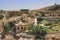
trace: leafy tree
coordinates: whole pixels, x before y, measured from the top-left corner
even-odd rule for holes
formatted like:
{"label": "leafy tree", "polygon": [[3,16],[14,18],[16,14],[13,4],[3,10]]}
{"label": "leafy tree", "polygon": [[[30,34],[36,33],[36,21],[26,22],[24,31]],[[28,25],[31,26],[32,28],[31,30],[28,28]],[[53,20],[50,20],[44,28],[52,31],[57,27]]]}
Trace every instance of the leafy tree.
{"label": "leafy tree", "polygon": [[14,32],[16,32],[15,26],[15,22],[14,21],[10,21],[9,24],[10,31],[11,30]]}
{"label": "leafy tree", "polygon": [[15,29],[16,31],[15,27],[15,23],[13,22],[9,22],[8,24],[4,24],[3,26],[4,30],[4,32],[13,31],[11,32],[16,32]]}
{"label": "leafy tree", "polygon": [[10,32],[11,30],[14,34],[14,37],[17,38],[16,35],[16,30],[15,25],[15,21],[10,21],[9,24]]}
{"label": "leafy tree", "polygon": [[10,21],[9,23],[10,27],[14,27],[15,26],[15,22],[14,21]]}
{"label": "leafy tree", "polygon": [[8,24],[4,24],[3,26],[4,30],[5,33],[9,31],[9,25]]}
{"label": "leafy tree", "polygon": [[5,35],[4,34],[10,31],[12,32],[14,37],[17,38],[16,35],[16,31],[14,22],[9,22],[11,23],[5,24],[3,26],[4,30],[3,31],[3,38]]}
{"label": "leafy tree", "polygon": [[38,17],[37,20],[39,22],[43,20],[42,18]]}
{"label": "leafy tree", "polygon": [[[35,26],[33,24],[32,28],[31,25],[29,28],[31,29],[28,30],[31,30],[27,33],[35,35],[36,37],[36,39],[43,38],[44,38],[45,34],[46,36],[46,31],[40,26],[39,25]],[[31,28],[30,28],[30,27],[31,27]]]}

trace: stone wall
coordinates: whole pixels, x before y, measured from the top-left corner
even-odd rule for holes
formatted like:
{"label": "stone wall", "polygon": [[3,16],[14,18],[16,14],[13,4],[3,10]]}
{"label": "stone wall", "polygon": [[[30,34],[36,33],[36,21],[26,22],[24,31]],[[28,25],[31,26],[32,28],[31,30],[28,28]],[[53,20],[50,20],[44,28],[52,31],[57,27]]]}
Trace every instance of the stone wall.
{"label": "stone wall", "polygon": [[51,33],[46,35],[45,38],[45,40],[60,40],[60,32],[54,32],[56,33]]}

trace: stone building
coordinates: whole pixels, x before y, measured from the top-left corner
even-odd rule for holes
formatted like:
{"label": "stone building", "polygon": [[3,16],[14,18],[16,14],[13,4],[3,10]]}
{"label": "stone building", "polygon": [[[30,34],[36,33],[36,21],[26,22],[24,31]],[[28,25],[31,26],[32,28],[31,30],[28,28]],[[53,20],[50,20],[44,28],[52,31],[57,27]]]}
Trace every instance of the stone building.
{"label": "stone building", "polygon": [[16,25],[16,31],[17,33],[24,30],[27,30],[28,26],[26,23],[20,22],[19,23],[14,25]]}
{"label": "stone building", "polygon": [[19,22],[15,24],[16,26],[16,31],[19,32],[19,31],[28,29],[28,26],[32,24],[34,22],[34,18],[28,17],[28,14],[22,14],[19,19],[21,20]]}

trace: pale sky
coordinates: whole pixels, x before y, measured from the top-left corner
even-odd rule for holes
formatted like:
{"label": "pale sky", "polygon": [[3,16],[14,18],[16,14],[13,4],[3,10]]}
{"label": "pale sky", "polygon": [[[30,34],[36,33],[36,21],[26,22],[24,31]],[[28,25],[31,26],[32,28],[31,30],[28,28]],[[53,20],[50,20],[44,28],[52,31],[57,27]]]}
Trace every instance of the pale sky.
{"label": "pale sky", "polygon": [[[1,9],[6,10],[13,10],[26,9],[26,8],[29,9],[35,9],[42,8],[47,6],[54,5],[55,1],[55,0],[0,0],[0,11]],[[55,3],[60,4],[60,0],[57,0],[57,2]]]}

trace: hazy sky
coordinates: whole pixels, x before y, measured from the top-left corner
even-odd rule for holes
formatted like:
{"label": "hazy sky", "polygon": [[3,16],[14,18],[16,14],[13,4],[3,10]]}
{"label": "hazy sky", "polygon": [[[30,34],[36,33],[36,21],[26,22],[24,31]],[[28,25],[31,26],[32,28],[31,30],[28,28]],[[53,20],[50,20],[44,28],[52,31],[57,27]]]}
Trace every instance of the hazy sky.
{"label": "hazy sky", "polygon": [[[0,9],[7,10],[13,10],[26,9],[26,8],[29,9],[36,9],[44,7],[51,5],[53,5],[55,2],[55,0],[0,0]],[[60,0],[57,0],[57,3],[60,4]]]}

